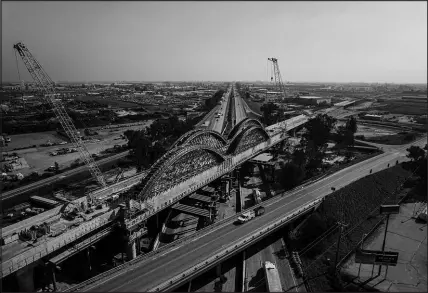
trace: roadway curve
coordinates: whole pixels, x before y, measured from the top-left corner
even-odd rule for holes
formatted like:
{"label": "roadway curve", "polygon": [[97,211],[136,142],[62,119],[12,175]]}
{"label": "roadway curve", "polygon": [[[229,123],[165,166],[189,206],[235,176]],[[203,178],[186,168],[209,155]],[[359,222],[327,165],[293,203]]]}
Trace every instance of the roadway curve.
{"label": "roadway curve", "polygon": [[[76,168],[45,179],[41,180],[35,182],[7,192],[2,193],[0,198],[2,202],[6,200],[10,199],[18,195],[29,192],[33,192],[42,187],[46,185],[59,182],[65,179],[65,177],[69,177],[78,174],[82,172],[89,172],[87,166],[83,166]],[[129,150],[124,152],[120,153],[98,161],[96,161],[97,165],[100,166],[109,162],[120,159],[125,157],[129,154]]]}
{"label": "roadway curve", "polygon": [[181,244],[152,258],[138,262],[123,270],[115,273],[94,283],[78,289],[80,291],[120,291],[124,292],[139,291],[148,291],[202,262],[209,257],[219,252],[233,242],[252,234],[256,230],[278,220],[297,208],[305,205],[318,198],[323,197],[331,193],[331,187],[340,188],[368,175],[371,168],[374,173],[387,168],[387,164],[394,164],[396,160],[401,162],[407,160],[405,156],[405,149],[410,145],[426,145],[426,136],[414,143],[400,147],[391,152],[382,154],[349,167],[318,181],[294,191],[283,194],[273,199],[265,204],[266,211],[264,215],[243,225],[236,225],[232,223],[233,219],[217,227],[205,234]]}

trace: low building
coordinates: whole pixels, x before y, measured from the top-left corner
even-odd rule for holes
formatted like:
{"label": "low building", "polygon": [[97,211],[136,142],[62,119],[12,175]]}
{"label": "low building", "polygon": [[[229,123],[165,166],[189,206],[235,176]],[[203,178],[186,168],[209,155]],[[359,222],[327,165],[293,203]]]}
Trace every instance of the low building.
{"label": "low building", "polygon": [[301,96],[298,98],[294,99],[294,102],[306,105],[310,105],[331,104],[331,98],[318,97],[314,96]]}
{"label": "low building", "polygon": [[381,115],[369,114],[367,114],[363,116],[363,119],[370,120],[381,121],[383,116]]}

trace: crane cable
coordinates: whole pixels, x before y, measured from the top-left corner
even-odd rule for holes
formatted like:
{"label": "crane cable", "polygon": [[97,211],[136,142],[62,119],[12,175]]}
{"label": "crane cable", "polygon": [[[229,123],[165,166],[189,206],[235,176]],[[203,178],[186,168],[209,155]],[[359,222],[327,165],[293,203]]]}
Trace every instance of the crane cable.
{"label": "crane cable", "polygon": [[21,78],[19,69],[17,56],[16,51],[15,49],[14,51],[16,60],[16,64],[18,73],[19,80],[21,83]]}

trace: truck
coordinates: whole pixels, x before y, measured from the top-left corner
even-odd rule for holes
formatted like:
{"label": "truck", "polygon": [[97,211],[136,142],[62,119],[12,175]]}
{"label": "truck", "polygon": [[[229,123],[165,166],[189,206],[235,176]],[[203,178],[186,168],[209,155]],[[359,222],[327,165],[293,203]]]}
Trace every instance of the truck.
{"label": "truck", "polygon": [[281,292],[283,291],[280,280],[279,274],[277,269],[274,263],[267,261],[265,261],[263,265],[265,276],[266,278],[267,292]]}
{"label": "truck", "polygon": [[263,206],[260,206],[256,208],[255,209],[242,214],[242,215],[238,217],[238,222],[241,224],[245,223],[258,216],[264,215],[265,209]]}

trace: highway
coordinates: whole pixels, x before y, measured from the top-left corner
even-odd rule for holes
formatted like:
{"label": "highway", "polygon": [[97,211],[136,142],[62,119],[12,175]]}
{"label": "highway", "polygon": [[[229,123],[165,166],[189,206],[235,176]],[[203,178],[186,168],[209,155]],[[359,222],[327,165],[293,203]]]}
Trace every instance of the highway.
{"label": "highway", "polygon": [[[2,193],[0,198],[2,202],[12,198],[18,195],[29,192],[34,192],[38,189],[46,185],[60,182],[66,178],[84,172],[89,172],[87,166],[82,166],[77,168],[76,168],[54,176],[41,180],[35,182],[21,187],[13,190]],[[120,153],[101,160],[97,161],[98,166],[102,166],[102,165],[110,162],[116,160],[126,157],[129,153],[129,150],[124,152]]]}
{"label": "highway", "polygon": [[236,124],[243,120],[247,117],[247,114],[245,108],[245,103],[241,97],[235,87],[234,89],[234,97],[236,116]]}
{"label": "highway", "polygon": [[81,291],[147,291],[166,281],[199,263],[222,250],[233,242],[252,234],[256,230],[278,220],[298,208],[306,205],[316,199],[332,193],[331,187],[338,189],[368,175],[371,169],[374,173],[386,168],[388,163],[393,165],[397,159],[400,162],[408,160],[405,156],[405,149],[410,145],[418,144],[423,146],[426,142],[426,137],[389,153],[384,153],[372,158],[349,167],[309,185],[301,187],[296,191],[289,192],[278,196],[265,204],[266,214],[242,225],[234,225],[231,220],[226,222],[203,235],[199,235],[188,242],[179,244],[175,247],[151,258],[135,263],[123,270],[115,272],[99,281],[77,290]]}
{"label": "highway", "polygon": [[[219,133],[222,133],[223,128],[225,119],[227,119],[227,114],[226,112],[227,108],[227,104],[231,102],[230,97],[231,89],[232,87],[230,86],[227,91],[223,96],[226,99],[223,101],[221,101],[221,105],[216,106],[216,108],[215,112],[211,114],[210,119],[210,123],[208,127],[208,129],[215,131]],[[220,117],[216,118],[216,113],[220,113]]]}

